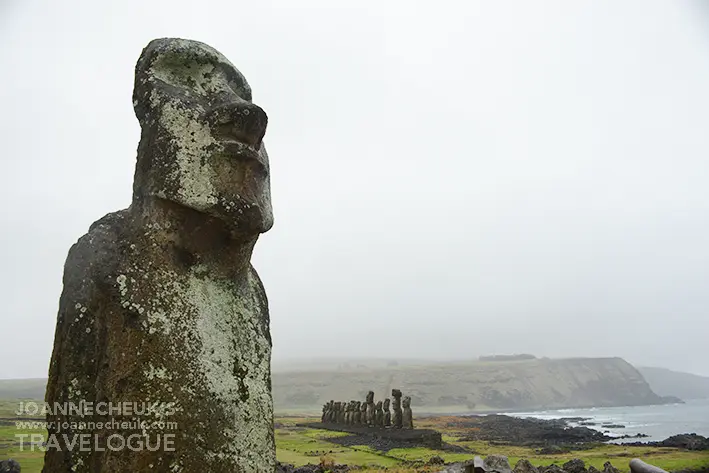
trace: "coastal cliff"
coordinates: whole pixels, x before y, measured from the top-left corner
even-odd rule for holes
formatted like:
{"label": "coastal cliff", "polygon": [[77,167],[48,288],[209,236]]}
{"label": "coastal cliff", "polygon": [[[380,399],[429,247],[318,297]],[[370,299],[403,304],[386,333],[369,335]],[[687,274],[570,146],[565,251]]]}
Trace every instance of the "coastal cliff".
{"label": "coastal cliff", "polygon": [[338,368],[325,368],[273,373],[273,394],[276,409],[305,408],[314,409],[330,399],[362,399],[371,388],[377,399],[387,398],[392,388],[399,388],[412,397],[412,403],[418,413],[431,412],[504,411],[583,407],[601,407],[660,404],[665,400],[654,393],[640,372],[622,358],[596,358],[540,359],[522,359],[431,364],[367,367],[361,363],[342,365]]}

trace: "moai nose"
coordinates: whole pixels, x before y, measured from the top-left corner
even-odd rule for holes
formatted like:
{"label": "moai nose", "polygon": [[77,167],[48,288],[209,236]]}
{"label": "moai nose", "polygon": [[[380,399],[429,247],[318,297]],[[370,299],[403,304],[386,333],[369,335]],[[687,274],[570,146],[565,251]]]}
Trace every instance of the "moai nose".
{"label": "moai nose", "polygon": [[268,120],[266,112],[259,106],[249,102],[241,101],[224,104],[211,110],[208,115],[208,120],[219,136],[224,138],[237,140],[251,146],[256,149],[259,149],[266,131]]}

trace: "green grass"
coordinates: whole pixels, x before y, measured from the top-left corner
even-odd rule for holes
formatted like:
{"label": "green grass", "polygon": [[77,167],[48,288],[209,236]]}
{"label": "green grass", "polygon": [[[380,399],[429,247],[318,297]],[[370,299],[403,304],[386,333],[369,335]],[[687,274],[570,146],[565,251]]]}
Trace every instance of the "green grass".
{"label": "green grass", "polygon": [[[422,428],[436,428],[443,432],[443,441],[471,449],[471,453],[452,453],[425,448],[393,449],[385,453],[376,451],[367,446],[344,447],[327,441],[331,438],[348,434],[317,429],[295,428],[295,422],[286,424],[280,418],[276,421],[285,427],[276,430],[276,439],[279,461],[298,465],[320,462],[320,456],[313,456],[313,452],[325,452],[338,463],[366,466],[373,468],[394,468],[398,466],[400,471],[421,471],[422,468],[406,470],[406,463],[413,461],[425,462],[435,455],[442,457],[446,462],[458,462],[472,459],[475,455],[486,456],[492,454],[502,454],[508,457],[513,467],[522,457],[539,466],[554,464],[561,465],[574,458],[581,458],[588,467],[592,465],[602,471],[604,462],[609,461],[622,472],[629,472],[629,461],[633,458],[638,458],[671,472],[681,470],[693,470],[709,467],[709,452],[695,452],[669,448],[637,447],[609,444],[602,444],[593,448],[552,455],[540,455],[531,447],[491,445],[485,441],[465,442],[459,441],[455,431],[444,427],[434,419],[421,421],[416,424]],[[298,423],[316,420],[299,418]]]}
{"label": "green grass", "polygon": [[44,453],[37,447],[32,447],[29,443],[30,437],[23,438],[24,444],[21,448],[20,441],[20,437],[17,437],[18,434],[39,434],[46,438],[46,431],[43,429],[25,429],[19,428],[15,425],[0,424],[0,460],[11,458],[19,462],[22,468],[22,473],[40,473],[43,465]]}

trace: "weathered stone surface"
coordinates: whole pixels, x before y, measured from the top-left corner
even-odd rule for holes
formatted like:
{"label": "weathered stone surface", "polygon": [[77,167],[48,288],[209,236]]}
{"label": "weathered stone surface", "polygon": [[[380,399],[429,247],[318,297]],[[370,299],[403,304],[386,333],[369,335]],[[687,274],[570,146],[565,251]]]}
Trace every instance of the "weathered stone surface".
{"label": "weathered stone surface", "polygon": [[510,465],[507,457],[503,455],[490,455],[485,458],[484,463],[484,468],[487,473],[511,473],[512,469]]}
{"label": "weathered stone surface", "polygon": [[408,396],[404,396],[402,403],[403,407],[402,412],[402,428],[407,429],[414,429],[412,411],[410,406],[411,404],[411,398]]}
{"label": "weathered stone surface", "polygon": [[[249,261],[258,236],[272,227],[268,157],[262,142],[267,123],[266,113],[251,101],[251,90],[243,75],[219,52],[200,42],[178,39],[158,39],[144,49],[135,69],[134,108],[142,129],[130,208],[107,215],[92,225],[69,252],[65,268],[46,398],[49,403],[160,403],[139,416],[48,415],[48,421],[137,421],[175,423],[146,431],[121,428],[80,431],[91,436],[91,449],[71,449],[60,440],[61,449],[47,448],[43,473],[120,473],[139,470],[163,473],[213,472],[274,472],[275,464],[270,367],[271,347],[268,306],[264,287]],[[94,449],[94,440],[105,447],[108,434],[124,436],[148,434],[153,446],[162,437],[160,449]],[[166,448],[168,436],[173,435],[174,449]]]}
{"label": "weathered stone surface", "polygon": [[551,464],[551,465],[539,468],[540,473],[564,473],[564,471],[562,468],[555,464]]}
{"label": "weathered stone surface", "polygon": [[388,428],[391,424],[391,422],[390,399],[386,398],[384,401],[383,405],[384,417],[384,426]]}
{"label": "weathered stone surface", "polygon": [[592,465],[589,465],[588,469],[588,473],[600,473],[600,471]]}
{"label": "weathered stone surface", "polygon": [[402,415],[401,402],[402,392],[398,389],[392,389],[392,409],[393,413],[392,418],[392,426],[395,428],[402,428]]}
{"label": "weathered stone surface", "polygon": [[667,471],[660,468],[654,465],[649,464],[637,458],[630,460],[629,465],[631,473],[668,473]]}
{"label": "weathered stone surface", "polygon": [[375,417],[374,415],[375,420],[374,424],[378,427],[384,427],[384,420],[383,403],[382,401],[378,401],[375,405]]}
{"label": "weathered stone surface", "polygon": [[14,460],[10,459],[8,460],[0,461],[0,473],[21,473],[21,467],[19,463]]}
{"label": "weathered stone surface", "polygon": [[618,469],[613,466],[610,461],[606,461],[604,464],[603,473],[620,473]]}
{"label": "weathered stone surface", "polygon": [[514,473],[539,473],[538,469],[527,459],[520,459],[516,464],[514,468]]}
{"label": "weathered stone surface", "polygon": [[369,391],[366,397],[366,424],[372,426],[375,422],[375,414],[374,395],[374,391]]}
{"label": "weathered stone surface", "polygon": [[578,459],[579,458],[575,458],[563,464],[562,469],[568,473],[587,473],[584,460]]}

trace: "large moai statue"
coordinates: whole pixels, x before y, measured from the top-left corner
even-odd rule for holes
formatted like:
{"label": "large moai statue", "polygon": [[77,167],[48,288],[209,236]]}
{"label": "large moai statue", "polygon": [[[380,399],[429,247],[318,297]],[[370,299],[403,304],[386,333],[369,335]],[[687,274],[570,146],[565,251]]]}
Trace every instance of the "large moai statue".
{"label": "large moai statue", "polygon": [[345,424],[350,426],[351,422],[351,413],[352,413],[351,409],[352,405],[351,401],[346,404],[345,411]]}
{"label": "large moai statue", "polygon": [[361,425],[361,401],[355,401],[354,412],[354,424],[357,425]]}
{"label": "large moai statue", "polygon": [[326,422],[328,408],[328,404],[327,403],[323,405],[322,409],[321,422],[324,423]]}
{"label": "large moai statue", "polygon": [[411,396],[405,396],[402,402],[403,406],[402,421],[402,429],[414,429],[413,423],[413,419],[412,412],[410,405],[411,405]]}
{"label": "large moai statue", "polygon": [[327,418],[329,423],[334,423],[336,414],[335,407],[335,402],[336,401],[332,400],[329,403],[329,407],[328,416]]}
{"label": "large moai statue", "polygon": [[374,425],[375,419],[374,391],[369,391],[366,397],[366,421],[367,425],[372,426]]}
{"label": "large moai statue", "polygon": [[[46,419],[50,424],[82,422],[88,429],[72,431],[49,429],[43,473],[53,473],[196,472],[273,472],[276,466],[270,364],[272,346],[265,289],[249,260],[259,235],[273,227],[268,156],[263,143],[268,115],[252,101],[251,89],[244,76],[218,51],[198,41],[168,38],[151,41],[142,52],[135,69],[133,106],[142,130],[136,163],[131,206],[97,220],[69,251],[65,267],[45,401],[53,406],[92,405],[91,413],[55,409]],[[134,421],[166,425],[165,429],[134,430]],[[118,427],[92,430],[92,424],[117,421]],[[90,449],[78,444],[78,435],[89,435]]]}
{"label": "large moai statue", "polygon": [[375,406],[375,425],[378,427],[383,427],[384,425],[384,418],[383,405],[382,401],[378,401]]}
{"label": "large moai statue", "polygon": [[366,426],[368,425],[367,420],[367,403],[366,401],[361,403],[360,409],[361,425]]}
{"label": "large moai statue", "polygon": [[390,400],[389,398],[385,398],[383,405],[384,417],[384,427],[389,427],[391,424],[391,413],[389,408],[390,406]]}
{"label": "large moai statue", "polygon": [[402,415],[401,402],[402,392],[398,389],[392,389],[392,399],[393,397],[392,406],[393,413],[392,420],[392,426],[395,428],[402,428]]}
{"label": "large moai statue", "polygon": [[341,423],[341,402],[337,401],[336,400],[334,411],[335,411],[334,416],[333,422],[337,424]]}

